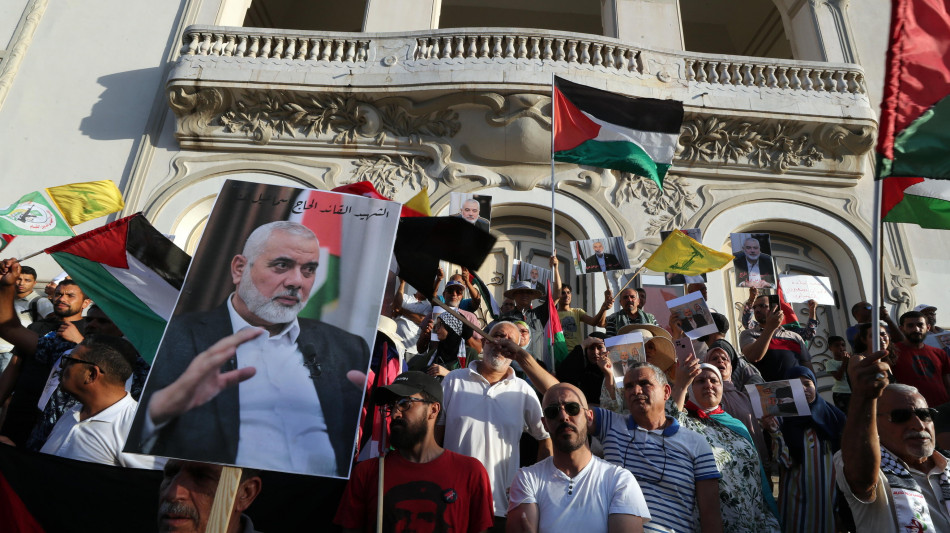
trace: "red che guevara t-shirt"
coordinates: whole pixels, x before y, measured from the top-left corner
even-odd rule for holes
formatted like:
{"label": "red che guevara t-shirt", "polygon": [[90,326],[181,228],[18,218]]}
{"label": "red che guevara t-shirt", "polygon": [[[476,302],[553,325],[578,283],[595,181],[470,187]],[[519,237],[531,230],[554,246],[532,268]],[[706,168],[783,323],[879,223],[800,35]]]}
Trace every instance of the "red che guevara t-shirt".
{"label": "red che guevara t-shirt", "polygon": [[[385,459],[384,486],[383,531],[397,533],[405,530],[426,531],[479,532],[492,526],[492,493],[487,473],[481,463],[476,459],[445,450],[437,459],[421,464],[407,461],[397,452],[390,452]],[[356,464],[333,522],[345,528],[362,530],[368,533],[375,532],[378,482],[378,458]]]}

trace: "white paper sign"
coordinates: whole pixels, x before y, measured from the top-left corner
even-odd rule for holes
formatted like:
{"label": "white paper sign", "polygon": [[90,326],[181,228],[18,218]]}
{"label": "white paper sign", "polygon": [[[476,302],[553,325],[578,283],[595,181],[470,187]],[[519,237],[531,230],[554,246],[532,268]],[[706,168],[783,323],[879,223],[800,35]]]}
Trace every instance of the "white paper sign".
{"label": "white paper sign", "polygon": [[834,298],[829,278],[821,276],[799,275],[780,275],[781,288],[786,302],[791,303],[802,303],[813,299],[820,305],[834,305]]}

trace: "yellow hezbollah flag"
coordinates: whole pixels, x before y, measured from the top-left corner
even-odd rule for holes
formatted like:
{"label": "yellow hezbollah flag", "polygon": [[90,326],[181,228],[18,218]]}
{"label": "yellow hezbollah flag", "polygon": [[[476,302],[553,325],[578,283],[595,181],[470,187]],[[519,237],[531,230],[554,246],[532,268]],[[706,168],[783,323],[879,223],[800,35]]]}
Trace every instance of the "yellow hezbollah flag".
{"label": "yellow hezbollah flag", "polygon": [[695,276],[720,269],[735,257],[731,254],[716,251],[702,245],[679,230],[675,230],[662,243],[646,262],[643,266],[648,269],[657,272],[675,273],[690,276]]}
{"label": "yellow hezbollah flag", "polygon": [[70,226],[74,226],[86,221],[100,217],[120,210],[125,206],[121,193],[111,180],[96,181],[70,184],[45,189],[47,193]]}

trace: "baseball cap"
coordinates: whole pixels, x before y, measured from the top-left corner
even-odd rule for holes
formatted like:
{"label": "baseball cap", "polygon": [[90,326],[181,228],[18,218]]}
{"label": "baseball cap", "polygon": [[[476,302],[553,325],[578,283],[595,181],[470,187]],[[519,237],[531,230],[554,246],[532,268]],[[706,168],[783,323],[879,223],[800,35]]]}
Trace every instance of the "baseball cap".
{"label": "baseball cap", "polygon": [[936,310],[937,308],[938,307],[932,305],[926,304],[920,304],[914,308],[914,311],[919,312],[921,312],[927,309],[932,308]]}
{"label": "baseball cap", "polygon": [[442,384],[435,378],[423,372],[417,371],[408,371],[397,376],[390,385],[375,389],[373,393],[373,402],[377,405],[382,405],[424,391],[435,398],[441,405],[443,396]]}
{"label": "baseball cap", "polygon": [[445,285],[445,290],[449,287],[456,286],[460,287],[464,289],[464,285],[462,282],[455,280],[449,280]]}

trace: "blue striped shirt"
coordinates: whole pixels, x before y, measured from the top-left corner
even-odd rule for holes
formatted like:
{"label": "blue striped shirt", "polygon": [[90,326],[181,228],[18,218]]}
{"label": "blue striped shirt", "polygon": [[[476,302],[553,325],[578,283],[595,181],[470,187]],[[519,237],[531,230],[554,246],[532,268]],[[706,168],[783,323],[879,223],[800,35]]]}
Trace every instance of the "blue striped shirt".
{"label": "blue striped shirt", "polygon": [[667,417],[671,423],[666,429],[651,431],[638,428],[631,415],[620,415],[608,410],[594,407],[594,433],[603,443],[605,460],[629,470],[637,479],[646,500],[652,520],[644,525],[644,531],[686,533],[698,530],[698,512],[695,501],[695,485],[697,481],[721,478],[710,445],[702,435],[680,426],[674,418]]}

